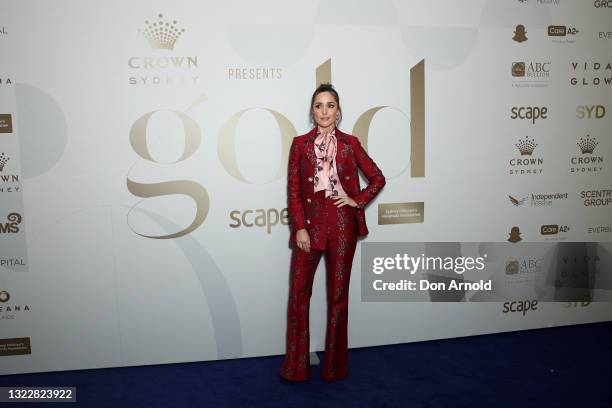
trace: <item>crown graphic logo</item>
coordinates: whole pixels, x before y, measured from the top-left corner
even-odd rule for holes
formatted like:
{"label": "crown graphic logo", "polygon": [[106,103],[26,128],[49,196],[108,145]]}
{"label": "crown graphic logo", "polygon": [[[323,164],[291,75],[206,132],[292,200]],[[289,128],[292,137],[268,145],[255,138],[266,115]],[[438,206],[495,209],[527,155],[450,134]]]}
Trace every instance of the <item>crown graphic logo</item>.
{"label": "crown graphic logo", "polygon": [[536,147],[539,145],[533,141],[535,140],[533,139],[530,140],[526,135],[525,139],[521,139],[515,146],[519,149],[521,156],[526,155],[531,155]]}
{"label": "crown graphic logo", "polygon": [[177,22],[176,20],[170,21],[166,21],[163,16],[163,14],[159,14],[156,22],[145,21],[145,28],[138,31],[146,38],[153,49],[166,49],[173,50],[176,41],[185,30],[184,28],[180,29],[176,26]]}
{"label": "crown graphic logo", "polygon": [[10,159],[9,157],[5,156],[5,154],[3,153],[1,154],[0,155],[0,172],[3,171],[4,167],[6,164]]}
{"label": "crown graphic logo", "polygon": [[585,139],[581,138],[577,145],[580,147],[582,154],[592,154],[598,144],[597,140],[595,139],[591,139],[588,134]]}

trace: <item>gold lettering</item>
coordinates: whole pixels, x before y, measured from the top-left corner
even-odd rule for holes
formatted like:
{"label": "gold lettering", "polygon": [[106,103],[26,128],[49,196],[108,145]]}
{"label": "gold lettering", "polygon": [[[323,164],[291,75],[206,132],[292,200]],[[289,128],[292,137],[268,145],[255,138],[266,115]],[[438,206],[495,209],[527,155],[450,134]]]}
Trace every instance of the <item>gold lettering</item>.
{"label": "gold lettering", "polygon": [[[247,180],[239,169],[235,153],[236,133],[236,128],[239,121],[243,114],[257,108],[250,108],[241,111],[233,115],[226,123],[223,127],[219,135],[218,148],[218,155],[221,163],[227,172],[236,179],[243,182],[253,184]],[[275,175],[268,183],[278,180],[286,174],[289,150],[292,140],[297,134],[296,130],[288,119],[280,113],[270,109],[262,108],[273,115],[280,130],[281,142],[281,162],[278,170]]]}
{"label": "gold lettering", "polygon": [[[196,182],[185,180],[178,180],[159,183],[138,183],[127,177],[127,189],[136,196],[146,198],[177,194],[186,195],[193,199],[196,204],[196,214],[191,224],[183,230],[172,234],[157,236],[145,235],[133,230],[137,234],[147,238],[160,239],[169,239],[178,237],[188,234],[196,229],[204,222],[209,210],[209,197],[205,188]],[[158,111],[152,111],[141,116],[133,125],[130,132],[130,142],[135,152],[144,159],[156,163],[160,163],[151,157],[146,140],[147,124],[152,115]],[[201,142],[201,132],[196,122],[183,112],[173,111],[181,120],[184,131],[184,149],[181,157],[173,163],[185,160],[197,150]],[[136,204],[130,211],[134,209]]]}

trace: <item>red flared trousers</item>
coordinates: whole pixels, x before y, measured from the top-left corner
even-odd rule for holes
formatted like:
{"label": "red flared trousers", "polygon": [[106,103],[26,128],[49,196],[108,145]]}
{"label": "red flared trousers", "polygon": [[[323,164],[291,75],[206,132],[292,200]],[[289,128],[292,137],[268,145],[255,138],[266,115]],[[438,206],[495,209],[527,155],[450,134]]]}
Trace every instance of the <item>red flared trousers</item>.
{"label": "red flared trousers", "polygon": [[[286,354],[281,369],[281,377],[291,381],[303,381],[308,379],[310,366],[309,355],[309,310],[314,276],[321,257],[324,253],[326,266],[327,324],[322,379],[329,381],[344,378],[348,372],[348,340],[347,336],[349,283],[354,253],[356,248],[357,232],[355,209],[347,205],[339,208],[334,204],[334,200],[323,198],[321,203],[322,217],[325,217],[324,227],[316,231],[322,239],[318,239],[318,248],[311,248],[309,253],[297,248],[293,249],[290,268],[290,278],[287,317]],[[311,246],[313,241],[311,236]]]}

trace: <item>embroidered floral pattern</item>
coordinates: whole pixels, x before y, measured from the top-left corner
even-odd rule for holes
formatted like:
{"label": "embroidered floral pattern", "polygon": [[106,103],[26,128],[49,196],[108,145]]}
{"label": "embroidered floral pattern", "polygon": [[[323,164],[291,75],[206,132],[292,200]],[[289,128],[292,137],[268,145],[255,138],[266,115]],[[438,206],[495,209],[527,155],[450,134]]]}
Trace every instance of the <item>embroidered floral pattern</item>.
{"label": "embroidered floral pattern", "polygon": [[[364,208],[380,191],[386,182],[382,173],[362,147],[357,138],[345,135],[338,130],[334,135],[336,153],[332,156],[328,155],[333,149],[329,142],[321,144],[321,139],[315,143],[315,129],[310,134],[294,139],[290,152],[288,179],[289,213],[293,232],[304,227],[308,230],[311,242],[311,251],[307,253],[294,247],[292,254],[289,285],[286,355],[281,370],[281,376],[296,381],[309,379],[309,309],[313,278],[321,256],[325,253],[327,282],[327,328],[325,356],[323,363],[323,380],[332,380],[343,378],[348,373],[348,340],[347,336],[349,284],[357,236],[366,233]],[[361,210],[347,206],[337,207],[332,198],[342,194],[341,188],[358,203]],[[362,170],[369,183],[364,190],[360,190],[357,170]],[[336,173],[322,181],[324,166],[332,170],[335,166]],[[315,193],[317,182],[327,181],[326,189]]]}
{"label": "embroidered floral pattern", "polygon": [[315,148],[314,150],[316,158],[315,172],[314,181],[315,185],[314,192],[325,190],[325,197],[330,197],[347,196],[338,180],[338,172],[336,166],[337,140],[334,129],[329,132],[324,133],[318,128],[317,137],[314,142]]}

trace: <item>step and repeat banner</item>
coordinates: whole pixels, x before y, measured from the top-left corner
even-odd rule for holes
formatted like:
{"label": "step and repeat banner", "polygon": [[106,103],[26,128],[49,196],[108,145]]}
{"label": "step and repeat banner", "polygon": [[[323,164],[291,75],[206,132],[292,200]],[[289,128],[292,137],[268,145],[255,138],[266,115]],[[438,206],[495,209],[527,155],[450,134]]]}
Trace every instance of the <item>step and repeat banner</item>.
{"label": "step and repeat banner", "polygon": [[[357,136],[387,177],[387,185],[366,210],[370,235],[357,246],[350,292],[350,348],[612,320],[609,303],[612,225],[612,0],[401,1],[397,0],[261,1],[18,1],[2,0],[0,11],[0,374],[155,364],[284,354],[290,252],[286,194],[288,150],[293,137],[310,131],[309,102],[317,83],[331,81],[340,93],[343,115],[339,128]],[[459,296],[440,294],[433,285],[417,298],[407,296],[399,265],[407,242],[415,256],[467,256],[488,268],[462,273],[465,282],[494,282],[491,290],[463,287]],[[324,349],[326,309],[324,264],[320,263],[311,300],[311,350]],[[568,288],[580,288],[578,296],[560,296]]]}

